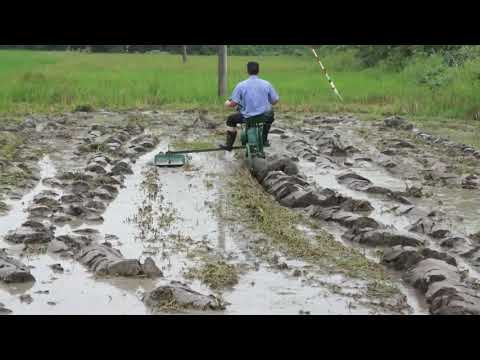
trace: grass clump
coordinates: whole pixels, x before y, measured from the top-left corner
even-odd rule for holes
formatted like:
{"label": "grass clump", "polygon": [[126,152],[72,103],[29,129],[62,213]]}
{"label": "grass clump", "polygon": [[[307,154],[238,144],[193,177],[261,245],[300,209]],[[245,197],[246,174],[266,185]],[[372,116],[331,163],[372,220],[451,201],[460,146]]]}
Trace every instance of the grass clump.
{"label": "grass clump", "polygon": [[23,139],[19,136],[13,133],[7,132],[0,132],[0,159],[12,160],[15,156],[20,147],[23,143]]}
{"label": "grass clump", "polygon": [[[305,225],[307,221],[300,214],[279,205],[258,186],[258,182],[246,171],[242,170],[230,183],[232,203],[248,225],[268,236],[270,245],[291,256],[311,262],[317,265],[328,273],[339,273],[351,278],[364,280],[371,284],[368,288],[377,289],[376,293],[370,291],[370,295],[378,295],[383,298],[399,293],[398,289],[390,283],[388,275],[382,266],[368,259],[356,249],[347,247],[337,241],[329,234],[320,230],[315,239],[308,239],[299,227]],[[272,249],[268,246],[260,245],[258,252],[266,256]]]}
{"label": "grass clump", "polygon": [[226,288],[230,288],[238,284],[239,277],[237,268],[233,265],[228,264],[221,260],[210,262],[205,263],[200,267],[191,269],[186,273],[186,277],[192,279],[199,279],[203,283],[207,285],[214,290],[221,290]]}
{"label": "grass clump", "polygon": [[132,128],[139,127],[143,129],[144,129],[148,126],[149,122],[149,118],[147,116],[143,115],[129,115],[127,119],[127,128]]}
{"label": "grass clump", "polygon": [[88,113],[93,112],[96,110],[90,105],[77,105],[79,106],[75,107],[74,112],[84,112]]}

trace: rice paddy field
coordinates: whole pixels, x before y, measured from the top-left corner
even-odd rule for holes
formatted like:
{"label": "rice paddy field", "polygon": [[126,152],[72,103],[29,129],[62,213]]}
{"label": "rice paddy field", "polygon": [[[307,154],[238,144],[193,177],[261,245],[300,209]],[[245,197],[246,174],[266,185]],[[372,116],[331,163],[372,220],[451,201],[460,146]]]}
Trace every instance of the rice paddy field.
{"label": "rice paddy field", "polygon": [[[2,50],[0,54],[0,113],[9,114],[48,113],[71,110],[80,105],[117,110],[136,108],[201,108],[220,111],[224,100],[217,97],[217,58],[213,56],[190,56],[187,63],[183,63],[180,56],[165,54],[94,54],[74,52],[43,52]],[[361,69],[350,54],[322,54],[322,59],[344,98],[343,103],[335,97],[314,58],[310,56],[275,56],[241,57],[233,56],[229,58],[229,91],[246,76],[245,64],[251,60],[260,61],[262,69],[262,77],[272,82],[279,92],[282,99],[280,110],[304,112],[355,113],[366,119],[373,117],[397,114],[404,115],[417,122],[422,122],[427,130],[458,136],[457,140],[461,140],[478,145],[478,138],[480,103],[480,63],[469,63],[460,68],[451,68],[444,77],[448,79],[437,86],[421,81],[425,73],[436,66],[438,61],[434,58],[413,63],[401,71],[394,72],[381,67]]]}

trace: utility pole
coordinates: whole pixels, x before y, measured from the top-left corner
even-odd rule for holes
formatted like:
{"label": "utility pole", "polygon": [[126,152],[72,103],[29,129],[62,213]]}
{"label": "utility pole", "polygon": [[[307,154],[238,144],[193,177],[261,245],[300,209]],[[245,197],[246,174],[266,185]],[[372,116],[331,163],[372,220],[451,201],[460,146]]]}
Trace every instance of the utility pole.
{"label": "utility pole", "polygon": [[228,62],[228,46],[218,45],[218,53],[219,63],[218,74],[219,84],[218,89],[219,87],[218,95],[223,98],[227,95],[228,79],[228,70],[227,66]]}
{"label": "utility pole", "polygon": [[182,55],[183,61],[183,63],[186,63],[188,59],[187,54],[187,45],[182,45],[183,51]]}

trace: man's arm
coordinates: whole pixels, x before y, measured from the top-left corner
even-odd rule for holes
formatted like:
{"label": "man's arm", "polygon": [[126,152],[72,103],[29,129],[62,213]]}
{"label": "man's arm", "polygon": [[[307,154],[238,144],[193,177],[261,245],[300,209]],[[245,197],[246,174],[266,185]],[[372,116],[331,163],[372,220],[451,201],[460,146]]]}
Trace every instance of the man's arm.
{"label": "man's arm", "polygon": [[234,91],[231,98],[225,104],[226,107],[229,108],[234,108],[241,104],[242,98],[242,87],[240,83],[234,90]]}
{"label": "man's arm", "polygon": [[271,104],[272,105],[274,106],[278,104],[280,100],[280,99],[278,94],[272,85],[270,85],[269,94],[269,100]]}

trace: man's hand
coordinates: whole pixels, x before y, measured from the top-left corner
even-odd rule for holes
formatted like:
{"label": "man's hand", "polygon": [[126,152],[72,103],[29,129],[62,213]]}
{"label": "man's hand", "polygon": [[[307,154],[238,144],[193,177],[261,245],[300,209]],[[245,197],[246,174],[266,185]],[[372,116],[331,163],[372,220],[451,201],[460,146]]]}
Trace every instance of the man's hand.
{"label": "man's hand", "polygon": [[230,108],[234,108],[238,106],[238,104],[233,101],[229,100],[225,103],[225,107]]}

